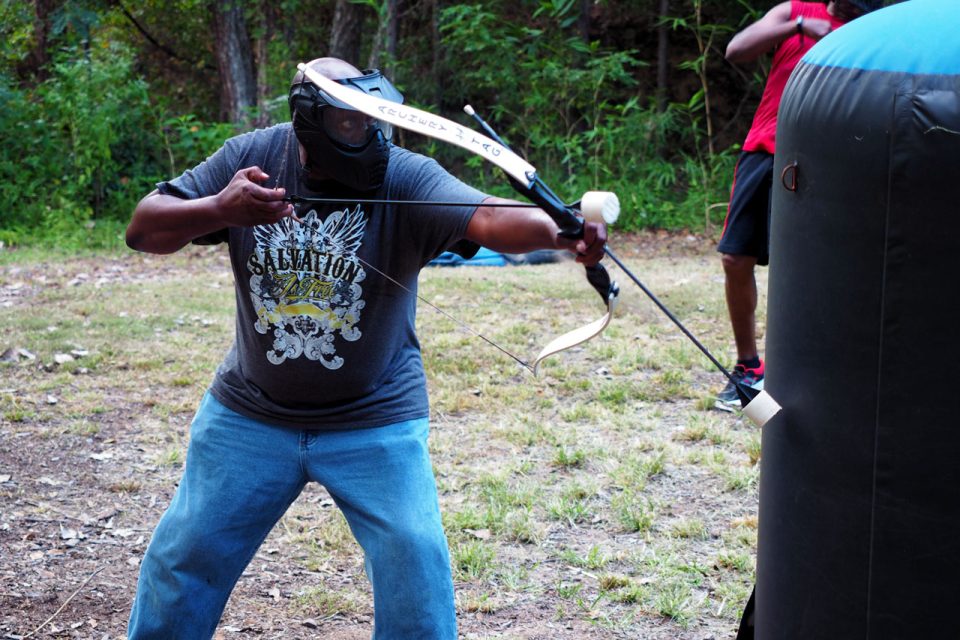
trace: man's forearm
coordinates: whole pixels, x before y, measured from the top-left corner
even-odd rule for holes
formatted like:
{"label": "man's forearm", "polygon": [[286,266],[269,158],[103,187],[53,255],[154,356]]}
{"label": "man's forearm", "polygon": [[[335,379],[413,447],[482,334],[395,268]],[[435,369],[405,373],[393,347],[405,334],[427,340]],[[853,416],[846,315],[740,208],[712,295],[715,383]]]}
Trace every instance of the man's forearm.
{"label": "man's forearm", "polygon": [[219,214],[215,196],[189,200],[161,194],[155,191],[144,198],[137,206],[126,232],[126,243],[130,248],[148,253],[167,254],[175,252],[197,238],[222,229],[226,226]]}
{"label": "man's forearm", "polygon": [[770,51],[792,35],[796,33],[796,24],[791,19],[791,7],[789,2],[785,2],[774,7],[761,19],[735,35],[728,45],[724,57],[731,62],[744,62],[753,60]]}
{"label": "man's forearm", "polygon": [[470,222],[466,238],[493,250],[504,253],[524,253],[535,250],[559,248],[557,241],[558,228],[551,218],[538,208],[522,208],[496,207],[497,203],[512,204],[516,201],[497,198],[489,198],[484,201],[486,206],[479,207]]}

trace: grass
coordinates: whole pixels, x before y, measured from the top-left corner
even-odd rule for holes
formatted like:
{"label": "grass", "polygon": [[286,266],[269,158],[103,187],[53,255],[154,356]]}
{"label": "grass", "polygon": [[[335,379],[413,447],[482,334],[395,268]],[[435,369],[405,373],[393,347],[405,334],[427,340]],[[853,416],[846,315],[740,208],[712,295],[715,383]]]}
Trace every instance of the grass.
{"label": "grass", "polygon": [[[693,628],[700,636],[730,637],[754,579],[760,434],[739,415],[713,411],[711,395],[724,383],[699,352],[623,277],[619,314],[603,336],[545,361],[536,379],[500,352],[425,306],[417,319],[432,404],[431,448],[464,631],[470,632],[473,615],[517,621],[512,633],[522,636],[526,607],[548,610],[549,624],[586,631],[592,637],[684,637]],[[0,287],[24,282],[10,306],[0,306],[1,350],[15,346],[29,350],[37,360],[0,364],[0,419],[4,430],[47,438],[92,439],[113,421],[127,433],[111,432],[117,446],[137,446],[136,459],[174,473],[184,462],[191,416],[232,336],[234,304],[230,271],[219,249],[193,248],[180,255],[163,258],[108,254],[63,261],[55,270],[41,255],[0,261]],[[600,304],[576,265],[563,263],[533,268],[425,270],[420,283],[421,294],[521,358],[529,359],[552,337],[596,318]],[[361,551],[326,491],[311,485],[293,505],[264,546],[286,549],[308,577],[302,590],[285,601],[299,615],[316,617],[367,614],[371,607]],[[627,246],[619,252],[700,340],[724,361],[731,357],[718,263],[706,252],[671,257],[634,255]],[[153,492],[145,481],[131,474],[110,483],[107,497]],[[73,361],[57,364],[56,353],[83,353]],[[80,284],[68,284],[84,270],[91,276]],[[334,574],[338,582],[328,589],[325,580]]]}
{"label": "grass", "polygon": [[366,594],[345,590],[332,591],[327,587],[323,585],[302,590],[296,596],[296,605],[304,615],[322,617],[353,614],[363,611],[368,606]]}
{"label": "grass", "polygon": [[482,581],[487,579],[495,572],[496,551],[492,546],[479,540],[468,540],[454,545],[452,552],[452,562],[455,580],[470,581]]}

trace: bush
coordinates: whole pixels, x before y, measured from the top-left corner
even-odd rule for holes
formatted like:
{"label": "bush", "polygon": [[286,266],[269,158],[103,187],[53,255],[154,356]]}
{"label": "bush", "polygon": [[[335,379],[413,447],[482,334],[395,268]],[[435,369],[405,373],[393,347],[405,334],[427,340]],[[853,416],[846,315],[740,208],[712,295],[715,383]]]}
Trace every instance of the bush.
{"label": "bush", "polygon": [[[587,189],[615,190],[624,206],[618,228],[628,230],[651,227],[709,230],[722,220],[732,167],[732,153],[707,153],[700,95],[659,112],[635,81],[644,64],[635,51],[606,49],[573,35],[579,4],[565,0],[541,0],[527,4],[532,10],[502,11],[508,3],[493,1],[473,4],[450,3],[441,12],[443,71],[457,82],[446,82],[439,104],[427,108],[458,112],[452,116],[473,127],[458,109],[468,100],[522,154],[538,167],[541,178],[567,200],[577,200]],[[29,47],[20,31],[8,29],[0,54],[0,239],[5,244],[43,243],[76,246],[117,245],[133,206],[159,180],[176,175],[206,157],[236,130],[229,124],[208,124],[151,90],[135,68],[133,49],[88,28],[98,21],[86,13],[69,18],[82,27],[60,34],[57,55],[36,86],[26,87],[11,81],[12,65]],[[510,196],[514,193],[496,168],[449,145],[401,132],[397,141],[436,158],[473,184],[495,195]],[[411,97],[434,95],[424,82],[408,91]],[[274,102],[278,116],[286,117],[283,97]],[[515,20],[518,11],[529,13],[524,20]]]}
{"label": "bush", "polygon": [[[484,5],[455,5],[443,10],[441,26],[450,69],[455,69],[459,80],[452,92],[468,87],[474,96],[486,96],[490,105],[473,103],[479,112],[489,111],[489,119],[505,140],[535,165],[542,178],[562,196],[575,201],[585,191],[598,189],[616,191],[624,208],[617,228],[632,230],[649,227],[709,230],[723,218],[723,209],[710,206],[726,201],[732,165],[730,154],[700,153],[703,142],[698,103],[672,104],[663,113],[640,99],[632,71],[645,64],[631,51],[604,51],[598,46],[564,34],[574,4],[543,2],[531,25],[503,21]],[[498,195],[510,196],[510,190],[501,178],[476,158],[466,162],[470,181]],[[462,104],[468,96],[451,93],[447,99]],[[445,156],[451,152],[432,146],[430,150]],[[510,71],[504,74],[504,60],[510,60]]]}
{"label": "bush", "polygon": [[31,90],[16,87],[10,79],[0,76],[0,240],[7,244],[43,244],[72,247],[122,246],[121,232],[138,200],[152,189],[155,183],[201,161],[234,131],[229,125],[205,126],[191,115],[163,118],[160,109],[151,103],[148,85],[134,73],[131,53],[118,44],[104,42],[103,46],[87,49],[76,47],[63,51],[53,64],[49,78]]}

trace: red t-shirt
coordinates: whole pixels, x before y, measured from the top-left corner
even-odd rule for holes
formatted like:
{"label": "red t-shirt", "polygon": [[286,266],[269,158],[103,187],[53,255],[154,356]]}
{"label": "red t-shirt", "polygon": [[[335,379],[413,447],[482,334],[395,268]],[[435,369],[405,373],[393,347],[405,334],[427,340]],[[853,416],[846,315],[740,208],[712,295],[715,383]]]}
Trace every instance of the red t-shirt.
{"label": "red t-shirt", "polygon": [[[778,46],[773,58],[770,71],[759,106],[755,114],[751,128],[743,145],[743,151],[763,151],[773,154],[775,150],[775,136],[777,121],[777,113],[785,86],[793,70],[805,53],[818,41],[806,35],[802,37],[796,32]],[[791,0],[791,20],[795,21],[799,17],[830,20],[833,30],[845,24],[827,12],[825,4],[818,2],[807,2]]]}

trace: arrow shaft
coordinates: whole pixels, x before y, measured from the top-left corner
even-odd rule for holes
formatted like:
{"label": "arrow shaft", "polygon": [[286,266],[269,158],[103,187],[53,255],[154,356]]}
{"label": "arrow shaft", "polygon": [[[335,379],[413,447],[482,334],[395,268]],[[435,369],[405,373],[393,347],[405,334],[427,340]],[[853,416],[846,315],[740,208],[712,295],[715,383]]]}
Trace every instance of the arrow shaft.
{"label": "arrow shaft", "polygon": [[521,203],[480,203],[415,200],[371,199],[337,198],[288,196],[283,200],[294,203],[321,203],[344,204],[396,204],[426,206],[453,207],[495,207],[536,209],[541,207],[535,204]]}
{"label": "arrow shaft", "polygon": [[605,254],[611,258],[624,272],[648,297],[699,349],[715,366],[724,375],[732,382],[736,385],[737,382],[727,370],[712,354],[651,291],[644,284],[608,247],[604,247]]}

